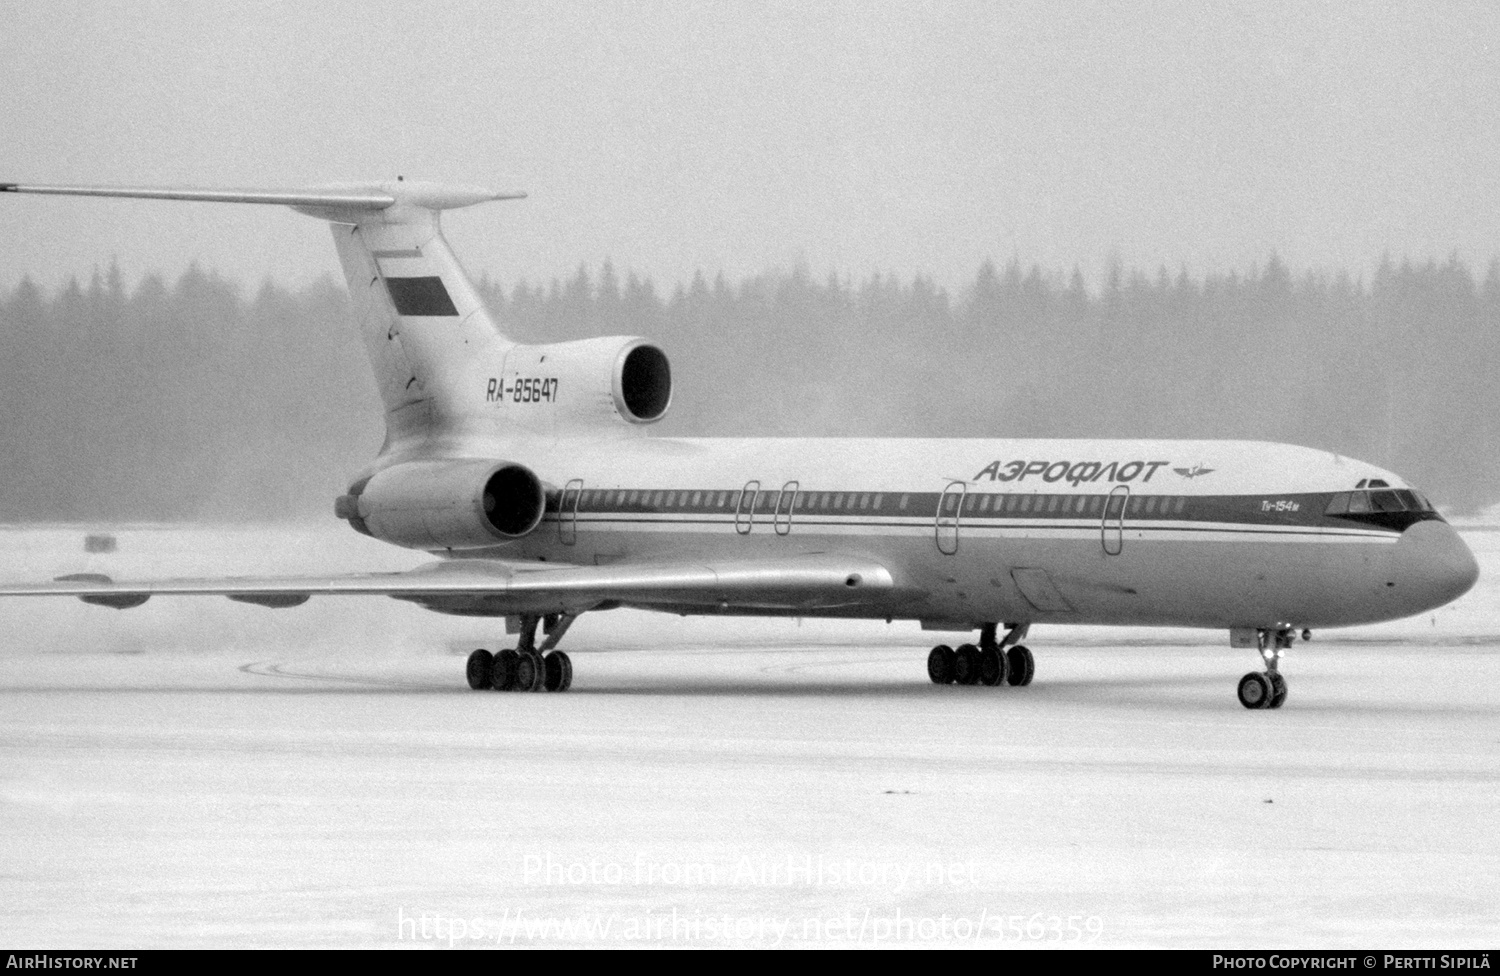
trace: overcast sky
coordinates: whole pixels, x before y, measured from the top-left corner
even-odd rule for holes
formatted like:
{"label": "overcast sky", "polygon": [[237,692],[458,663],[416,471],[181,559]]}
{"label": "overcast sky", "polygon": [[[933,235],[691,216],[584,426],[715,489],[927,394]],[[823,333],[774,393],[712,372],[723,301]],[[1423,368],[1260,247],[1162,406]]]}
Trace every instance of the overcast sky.
{"label": "overcast sky", "polygon": [[[0,181],[272,186],[404,176],[526,189],[532,198],[447,215],[448,234],[473,273],[544,281],[608,257],[669,287],[699,268],[739,275],[803,262],[816,274],[925,273],[952,287],[968,280],[985,256],[1084,270],[1093,283],[1112,255],[1129,265],[1214,270],[1250,267],[1275,249],[1294,267],[1371,269],[1383,252],[1423,259],[1456,253],[1481,267],[1500,251],[1500,16],[1492,3],[991,3],[409,3],[81,3],[0,1]],[[0,197],[0,286],[28,273],[49,284],[118,258],[130,280],[151,269],[175,275],[193,259],[252,285],[266,275],[295,282],[338,271],[326,229],[280,208],[25,197]]]}

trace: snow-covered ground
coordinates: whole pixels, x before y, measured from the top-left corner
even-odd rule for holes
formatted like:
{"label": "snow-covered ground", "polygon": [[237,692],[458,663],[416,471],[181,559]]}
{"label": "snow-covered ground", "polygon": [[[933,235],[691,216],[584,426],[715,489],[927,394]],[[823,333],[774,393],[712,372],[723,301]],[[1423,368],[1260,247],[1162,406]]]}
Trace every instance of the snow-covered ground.
{"label": "snow-covered ground", "polygon": [[[1472,594],[1433,615],[1389,625],[1318,634],[1286,658],[1291,697],[1281,712],[1245,712],[1234,699],[1235,680],[1259,660],[1218,633],[1050,627],[1032,631],[1039,678],[1029,689],[932,687],[924,673],[932,636],[907,625],[690,620],[619,611],[585,616],[568,636],[577,676],[569,695],[473,693],[463,685],[464,654],[499,642],[493,622],[443,618],[389,600],[328,598],[279,612],[207,598],[159,599],[126,613],[51,598],[0,602],[0,935],[23,947],[848,944],[948,942],[1122,946],[1483,946],[1500,934],[1500,534],[1488,520],[1466,526],[1484,573]],[[333,526],[326,530],[117,530],[118,552],[85,554],[82,529],[0,531],[0,577],[20,581],[85,570],[132,575],[396,568],[422,561]]]}

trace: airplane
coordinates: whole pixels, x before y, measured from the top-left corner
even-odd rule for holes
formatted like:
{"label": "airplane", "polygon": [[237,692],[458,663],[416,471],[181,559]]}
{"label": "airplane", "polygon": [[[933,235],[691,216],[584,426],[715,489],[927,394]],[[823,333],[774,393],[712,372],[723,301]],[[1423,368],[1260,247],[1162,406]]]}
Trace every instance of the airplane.
{"label": "airplane", "polygon": [[0,184],[0,192],[281,205],[329,223],[384,408],[385,444],[334,503],[334,514],[359,533],[440,557],[405,573],[119,582],[97,573],[0,588],[0,595],[61,595],[124,610],[157,595],[208,594],[272,608],[297,607],[312,596],[383,595],[446,614],[504,619],[515,646],[470,654],[465,679],[474,690],[565,692],[572,684],[573,662],[558,645],[579,615],[623,606],[683,615],[812,617],[917,621],[924,631],[978,633],[955,648],[940,642],[927,655],[927,677],[936,684],[1026,687],[1036,674],[1033,652],[1022,642],[1036,623],[1213,628],[1228,632],[1231,647],[1257,649],[1264,667],[1241,677],[1236,696],[1247,709],[1280,709],[1288,696],[1279,661],[1311,629],[1389,621],[1435,609],[1468,592],[1479,574],[1472,552],[1423,495],[1388,470],[1326,451],[1266,442],[1190,440],[676,438],[647,436],[673,402],[667,353],[647,338],[620,336],[541,344],[516,343],[498,328],[441,232],[441,212],[526,194],[401,180],[284,190]]}

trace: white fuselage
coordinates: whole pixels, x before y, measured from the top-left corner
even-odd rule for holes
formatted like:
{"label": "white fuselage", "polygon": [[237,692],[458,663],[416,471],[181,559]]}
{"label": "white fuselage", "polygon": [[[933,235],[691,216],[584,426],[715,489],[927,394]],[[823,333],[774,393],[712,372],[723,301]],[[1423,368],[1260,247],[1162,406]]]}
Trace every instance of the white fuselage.
{"label": "white fuselage", "polygon": [[[1271,443],[1208,441],[862,439],[692,439],[614,436],[597,438],[480,438],[465,446],[479,455],[530,466],[552,489],[546,518],[530,535],[505,545],[439,553],[457,558],[502,558],[588,565],[675,559],[749,559],[833,552],[877,560],[892,572],[900,592],[889,601],[825,614],[907,619],[965,629],[985,621],[1052,622],[1245,628],[1326,627],[1395,619],[1444,604],[1471,587],[1477,572],[1472,556],[1452,528],[1432,514],[1382,523],[1324,516],[1331,497],[1374,479],[1396,490],[1408,487],[1391,472],[1328,452]],[[757,613],[755,609],[724,607],[724,613]]]}

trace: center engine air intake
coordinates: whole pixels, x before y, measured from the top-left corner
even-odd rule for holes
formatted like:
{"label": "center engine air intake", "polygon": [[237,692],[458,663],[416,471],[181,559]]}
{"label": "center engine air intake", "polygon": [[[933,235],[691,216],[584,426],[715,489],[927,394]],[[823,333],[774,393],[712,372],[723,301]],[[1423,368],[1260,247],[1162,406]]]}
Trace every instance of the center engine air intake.
{"label": "center engine air intake", "polygon": [[418,461],[394,465],[357,484],[336,502],[335,513],[360,531],[396,545],[427,550],[484,548],[520,538],[535,529],[545,514],[546,490],[535,474],[525,466],[510,462],[474,461]]}
{"label": "center engine air intake", "polygon": [[665,353],[655,345],[641,343],[627,349],[620,358],[615,386],[617,407],[623,415],[638,423],[654,422],[665,414],[670,404],[672,392],[670,366]]}

